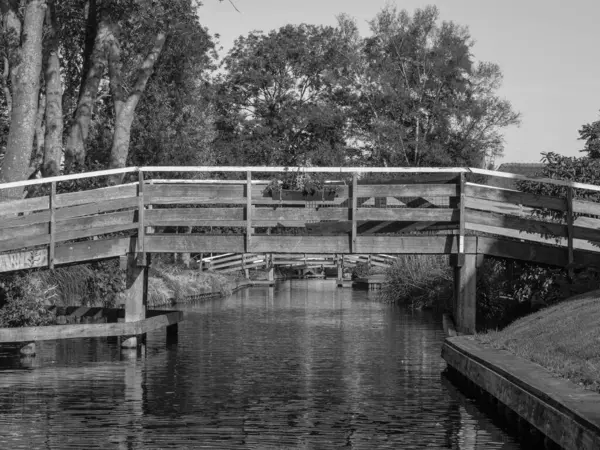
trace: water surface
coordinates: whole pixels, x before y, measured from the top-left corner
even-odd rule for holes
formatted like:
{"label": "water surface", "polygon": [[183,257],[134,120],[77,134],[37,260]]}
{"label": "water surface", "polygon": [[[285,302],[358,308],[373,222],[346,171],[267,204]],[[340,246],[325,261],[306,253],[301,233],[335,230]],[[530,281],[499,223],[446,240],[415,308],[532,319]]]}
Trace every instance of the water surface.
{"label": "water surface", "polygon": [[178,343],[166,345],[165,330],[149,333],[145,355],[121,354],[117,339],[82,339],[38,344],[39,354],[35,359],[22,359],[8,348],[0,349],[0,449],[71,448],[134,449],[159,448],[239,448],[262,449],[391,448],[516,449],[521,447],[441,376],[446,363],[439,357],[443,335],[440,318],[430,313],[415,313],[368,298],[374,293],[337,288],[333,280],[299,280],[280,284],[274,288],[254,288],[236,293],[229,298],[185,306],[186,320],[180,324]]}

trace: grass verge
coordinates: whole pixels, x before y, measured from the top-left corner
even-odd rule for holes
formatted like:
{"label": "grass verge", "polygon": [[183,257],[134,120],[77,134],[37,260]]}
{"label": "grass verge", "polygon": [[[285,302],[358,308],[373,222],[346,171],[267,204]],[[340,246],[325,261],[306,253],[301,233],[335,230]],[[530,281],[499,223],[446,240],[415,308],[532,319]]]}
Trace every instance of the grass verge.
{"label": "grass verge", "polygon": [[521,318],[502,330],[476,335],[477,342],[488,344],[497,349],[503,349],[540,365],[556,375],[568,379],[584,388],[600,392],[600,321],[600,290],[578,295],[558,304]]}

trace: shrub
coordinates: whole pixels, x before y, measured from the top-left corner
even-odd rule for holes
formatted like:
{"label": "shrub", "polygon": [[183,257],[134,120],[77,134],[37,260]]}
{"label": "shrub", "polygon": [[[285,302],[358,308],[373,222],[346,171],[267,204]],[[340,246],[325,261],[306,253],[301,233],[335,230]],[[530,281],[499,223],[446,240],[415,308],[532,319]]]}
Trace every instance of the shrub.
{"label": "shrub", "polygon": [[381,294],[384,300],[408,304],[415,308],[420,308],[445,305],[452,296],[453,282],[453,274],[447,256],[439,255],[402,255],[391,267],[386,270],[386,282],[383,287]]}
{"label": "shrub", "polygon": [[0,283],[0,295],[4,303],[2,308],[0,308],[0,327],[18,327],[49,325],[55,322],[55,315],[47,309],[47,298],[53,294],[53,289],[44,284],[39,277],[33,276],[29,273],[24,275],[16,275],[9,278],[5,276]]}

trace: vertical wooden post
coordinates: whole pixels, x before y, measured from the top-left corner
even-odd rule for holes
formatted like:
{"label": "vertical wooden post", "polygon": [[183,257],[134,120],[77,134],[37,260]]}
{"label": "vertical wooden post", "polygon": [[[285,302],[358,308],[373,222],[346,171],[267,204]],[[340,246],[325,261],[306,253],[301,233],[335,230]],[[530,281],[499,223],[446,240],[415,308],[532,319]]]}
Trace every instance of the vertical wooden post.
{"label": "vertical wooden post", "polygon": [[273,282],[274,282],[274,269],[273,258],[273,254],[269,254],[267,255],[268,267],[268,281]]}
{"label": "vertical wooden post", "polygon": [[252,227],[252,194],[251,171],[247,171],[246,194],[246,240],[246,244],[245,251],[250,253],[251,249]]}
{"label": "vertical wooden post", "polygon": [[566,201],[567,203],[567,221],[568,243],[568,267],[569,265],[568,274],[571,281],[573,278],[573,264],[574,260],[573,247],[573,240],[574,234],[573,227],[574,223],[573,208],[573,188],[568,186],[567,193],[567,197]]}
{"label": "vertical wooden post", "polygon": [[144,177],[143,173],[140,169],[138,172],[138,233],[136,247],[138,265],[143,266],[147,264],[144,248],[145,225],[144,214]]}
{"label": "vertical wooden post", "polygon": [[463,254],[463,258],[462,265],[454,267],[454,298],[453,313],[458,331],[464,334],[473,334],[476,330],[476,297],[477,267],[480,266],[483,260],[483,255],[475,254]]}
{"label": "vertical wooden post", "polygon": [[357,188],[358,175],[354,172],[352,182],[352,214],[351,212],[352,226],[351,244],[350,253],[356,253],[357,249],[357,209],[358,205]]}
{"label": "vertical wooden post", "polygon": [[[458,187],[460,200],[459,205],[459,227],[458,250],[458,254],[463,254],[465,250],[464,248],[465,236],[465,218],[466,220],[465,209],[466,204],[465,201],[465,174],[461,172],[460,177],[460,183]],[[459,256],[459,261],[461,259]]]}
{"label": "vertical wooden post", "polygon": [[[149,263],[147,255],[143,264],[139,265],[139,254],[133,253],[127,254],[126,275],[125,304],[125,322],[134,322],[146,319],[146,312],[148,285],[148,269]],[[123,341],[120,345],[124,348],[134,348],[142,344],[143,336],[133,336]]]}
{"label": "vertical wooden post", "polygon": [[51,189],[49,199],[49,207],[50,211],[49,228],[50,238],[48,254],[48,259],[49,269],[54,269],[55,249],[55,240],[56,228],[55,219],[56,197],[56,182],[51,182]]}

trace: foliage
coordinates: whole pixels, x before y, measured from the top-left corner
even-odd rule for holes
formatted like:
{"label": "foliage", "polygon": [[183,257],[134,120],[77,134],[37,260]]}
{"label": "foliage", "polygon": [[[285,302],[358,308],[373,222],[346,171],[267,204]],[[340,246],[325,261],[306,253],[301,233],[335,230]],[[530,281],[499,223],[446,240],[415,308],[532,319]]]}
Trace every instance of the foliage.
{"label": "foliage", "polygon": [[579,130],[580,140],[585,140],[585,144],[584,149],[580,150],[583,152],[587,152],[587,156],[590,158],[596,159],[600,158],[600,119],[590,124],[586,124]]}
{"label": "foliage", "polygon": [[378,268],[371,266],[366,262],[364,263],[357,263],[352,270],[352,279],[359,278],[364,278],[379,272],[381,271]]}
{"label": "foliage", "polygon": [[343,62],[339,50],[341,44],[337,30],[333,28],[302,24],[304,25],[287,25],[266,35],[259,32],[251,32],[248,36],[238,38],[222,65],[226,72],[219,80],[215,98],[219,117],[217,123],[218,135],[217,144],[222,161],[233,164],[251,161],[255,165],[342,165],[347,155],[344,134],[346,119],[343,104],[339,102],[334,72]]}
{"label": "foliage", "polygon": [[346,52],[347,64],[340,72],[339,83],[350,96],[346,101],[351,105],[352,137],[369,164],[391,166],[442,166],[455,165],[480,166],[503,152],[502,128],[519,124],[519,115],[513,111],[510,103],[498,97],[496,93],[502,82],[502,74],[498,65],[487,62],[474,64],[471,53],[473,45],[468,29],[451,22],[438,23],[439,15],[436,6],[417,9],[412,17],[404,10],[400,11],[395,6],[387,6],[370,22],[372,35],[361,40],[355,22],[346,16],[339,16],[339,26],[347,44],[340,48]]}
{"label": "foliage", "polygon": [[0,327],[16,327],[49,325],[54,323],[55,315],[47,309],[47,297],[52,295],[52,289],[48,288],[37,278],[28,273],[23,275],[14,275],[11,277],[4,276],[0,281],[0,299],[2,299],[3,305],[0,309]]}
{"label": "foliage", "polygon": [[437,305],[441,306],[449,301],[452,296],[453,278],[452,269],[446,256],[438,255],[401,255],[398,259],[386,272],[386,280],[382,292],[382,296],[385,300],[409,305],[418,309]]}

